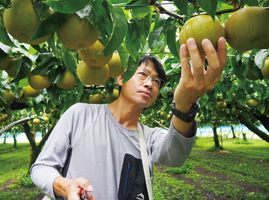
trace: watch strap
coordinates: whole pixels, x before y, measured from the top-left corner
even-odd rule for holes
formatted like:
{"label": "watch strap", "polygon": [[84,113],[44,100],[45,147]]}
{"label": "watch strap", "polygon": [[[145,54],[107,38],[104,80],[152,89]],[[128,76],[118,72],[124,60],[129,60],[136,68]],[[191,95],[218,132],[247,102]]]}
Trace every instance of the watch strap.
{"label": "watch strap", "polygon": [[193,121],[194,121],[196,114],[197,113],[199,108],[199,104],[197,103],[193,104],[193,105],[189,113],[189,114],[186,115],[181,112],[180,111],[176,109],[175,104],[175,103],[176,102],[172,101],[172,114],[174,115],[181,120],[185,122],[189,123]]}

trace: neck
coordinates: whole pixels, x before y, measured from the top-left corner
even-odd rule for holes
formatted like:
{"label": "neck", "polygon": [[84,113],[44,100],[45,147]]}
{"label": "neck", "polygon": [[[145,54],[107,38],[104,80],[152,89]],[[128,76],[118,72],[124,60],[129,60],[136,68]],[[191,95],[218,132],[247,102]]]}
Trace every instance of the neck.
{"label": "neck", "polygon": [[109,103],[109,107],[110,111],[115,119],[123,126],[127,128],[132,130],[136,130],[140,115],[143,109],[138,107],[137,105],[134,105],[129,102],[128,102],[122,98],[119,97],[117,100],[110,104]]}

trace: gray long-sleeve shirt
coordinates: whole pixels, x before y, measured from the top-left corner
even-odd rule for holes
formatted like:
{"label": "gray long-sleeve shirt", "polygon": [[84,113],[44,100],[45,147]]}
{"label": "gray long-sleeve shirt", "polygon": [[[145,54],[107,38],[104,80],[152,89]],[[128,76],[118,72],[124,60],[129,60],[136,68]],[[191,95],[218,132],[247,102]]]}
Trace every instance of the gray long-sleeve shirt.
{"label": "gray long-sleeve shirt", "polygon": [[[60,174],[59,170],[64,167],[67,158],[67,154],[70,144],[73,149],[70,163],[66,177],[72,179],[83,177],[91,183],[94,189],[92,193],[99,200],[118,199],[118,194],[123,164],[126,154],[131,155],[137,159],[141,159],[138,135],[138,131],[128,129],[117,122],[111,113],[107,104],[100,105],[79,103],[72,106],[63,114],[48,139],[42,151],[33,165],[31,169],[31,177],[33,181],[44,193],[53,198],[58,198],[54,195],[53,188],[53,182]],[[152,170],[152,164],[163,164],[175,167],[182,165],[189,155],[196,137],[186,138],[177,132],[171,123],[168,133],[159,128],[152,128],[142,125],[146,141],[150,165]],[[196,133],[196,124],[194,130]]]}

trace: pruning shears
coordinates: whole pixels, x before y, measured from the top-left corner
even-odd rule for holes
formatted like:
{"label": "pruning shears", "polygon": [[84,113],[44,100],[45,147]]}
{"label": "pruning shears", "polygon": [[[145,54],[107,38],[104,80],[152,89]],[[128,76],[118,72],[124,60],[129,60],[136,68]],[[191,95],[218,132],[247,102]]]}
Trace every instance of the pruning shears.
{"label": "pruning shears", "polygon": [[88,200],[87,197],[86,190],[82,189],[80,192],[80,199],[83,200]]}

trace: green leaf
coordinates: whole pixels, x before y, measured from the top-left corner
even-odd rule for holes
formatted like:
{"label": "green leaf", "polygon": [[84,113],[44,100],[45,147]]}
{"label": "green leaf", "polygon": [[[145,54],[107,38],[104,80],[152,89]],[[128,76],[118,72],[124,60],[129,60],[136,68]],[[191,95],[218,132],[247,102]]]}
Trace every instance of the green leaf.
{"label": "green leaf", "polygon": [[173,55],[176,61],[177,60],[179,62],[180,62],[179,53],[176,46],[176,34],[177,28],[175,25],[173,28],[168,30],[166,35],[167,39],[167,41],[168,47],[171,52]]}
{"label": "green leaf", "polygon": [[12,112],[9,106],[10,105],[4,104],[3,105],[5,109],[6,113],[12,116],[13,113]]}
{"label": "green leaf", "polygon": [[105,89],[108,94],[108,95],[112,95],[113,93],[114,88],[115,86],[114,81],[115,83],[114,78],[112,78],[110,79],[106,82],[105,83]]}
{"label": "green leaf", "polygon": [[6,31],[7,30],[2,27],[0,27],[0,42],[8,46],[12,47],[16,47],[14,43],[12,42]]}
{"label": "green leaf", "polygon": [[128,27],[124,12],[123,11],[120,7],[115,7],[114,9],[111,5],[110,9],[113,19],[113,31],[112,36],[109,42],[106,46],[103,51],[105,56],[111,55],[113,52],[119,48],[123,41],[127,32]]}
{"label": "green leaf", "polygon": [[142,6],[132,7],[131,14],[133,18],[142,18],[146,16],[146,15],[152,11],[154,11],[154,7],[150,5],[146,6]]}
{"label": "green leaf", "polygon": [[244,79],[245,77],[243,72],[245,71],[246,67],[246,65],[243,65],[242,62],[237,62],[235,57],[234,57],[231,59],[232,63],[232,72],[240,79]]}
{"label": "green leaf", "polygon": [[148,36],[150,31],[151,25],[151,13],[149,13],[149,14],[145,16],[142,20],[139,20],[139,29],[141,33],[141,36],[140,43],[142,47],[142,49],[145,45],[147,41]]}
{"label": "green leaf", "polygon": [[19,72],[18,72],[16,77],[10,82],[13,83],[14,83],[21,80],[22,79],[23,79],[30,73],[32,66],[32,62],[29,58],[24,56],[24,58],[23,56],[21,60],[21,64],[20,68],[17,67],[17,71],[19,70]]}
{"label": "green leaf", "polygon": [[44,2],[44,3],[48,5],[54,10],[58,11],[62,13],[74,13],[84,8],[89,2],[89,0],[75,0],[77,1],[71,0],[51,0]]}
{"label": "green leaf", "polygon": [[55,69],[57,70],[50,70],[49,75],[50,82],[51,84],[55,84],[61,77],[64,73],[65,71],[67,69],[61,66],[59,66]]}
{"label": "green leaf", "polygon": [[36,75],[42,75],[49,71],[54,65],[58,64],[59,60],[56,58],[54,57],[50,59],[42,62],[34,69],[32,70],[31,74]]}
{"label": "green leaf", "polygon": [[236,50],[235,57],[237,62],[242,59],[243,53],[245,52],[237,51]]}
{"label": "green leaf", "polygon": [[90,22],[99,32],[104,33],[108,36],[110,36],[113,30],[113,26],[112,19],[111,19],[109,7],[108,8],[109,3],[105,1],[99,0],[97,1],[91,1],[89,7],[87,6],[89,10],[89,17],[86,18],[90,21]]}
{"label": "green leaf", "polygon": [[244,4],[247,4],[249,6],[259,6],[258,0],[244,0]]}
{"label": "green leaf", "polygon": [[164,27],[166,20],[166,18],[162,16],[158,17],[157,14],[155,18],[155,23],[153,29],[153,30],[149,35],[149,36],[148,42],[150,49],[154,49],[156,46],[159,38],[161,34],[165,27]]}
{"label": "green leaf", "polygon": [[260,68],[257,67],[257,64],[256,66],[253,59],[246,59],[245,62],[247,65],[248,70],[250,70],[253,75],[262,80],[263,78],[263,76],[261,72]]}
{"label": "green leaf", "polygon": [[161,88],[160,92],[162,96],[162,97],[167,98],[168,98],[168,94],[167,96],[168,93],[170,88],[168,87],[165,87]]}
{"label": "green leaf", "polygon": [[47,90],[46,88],[48,96],[50,99],[52,103],[58,100],[59,96],[60,90],[56,85],[51,85]]}
{"label": "green leaf", "polygon": [[127,49],[122,45],[121,45],[118,50],[119,55],[121,60],[122,70],[124,70],[128,61],[128,54],[129,56]]}
{"label": "green leaf", "polygon": [[53,37],[58,34],[53,34],[55,35],[51,37],[47,40],[47,42],[49,46],[52,50],[53,53],[56,58],[60,58],[60,54],[59,53],[56,45],[57,45],[55,41],[55,37]]}
{"label": "green leaf", "polygon": [[128,30],[125,41],[126,45],[126,47],[128,50],[128,51],[134,60],[136,60],[138,56],[138,53],[140,46],[141,30],[139,28],[138,20],[130,20],[128,24]]}
{"label": "green leaf", "polygon": [[218,0],[197,0],[198,5],[206,12],[212,17],[213,21],[215,20],[215,16],[218,2]]}
{"label": "green leaf", "polygon": [[54,33],[66,22],[67,18],[68,15],[62,13],[56,12],[51,15],[45,18],[40,24],[34,34],[30,40],[30,42],[38,38],[40,38]]}
{"label": "green leaf", "polygon": [[76,88],[78,92],[78,93],[83,94],[84,92],[84,84],[78,79],[77,78],[77,83]]}
{"label": "green leaf", "polygon": [[11,0],[1,0],[0,3],[0,5],[4,8],[10,8],[11,6]]}
{"label": "green leaf", "polygon": [[142,18],[146,16],[149,12],[154,11],[154,7],[153,5],[149,5],[148,0],[134,0],[132,1],[125,6],[126,11],[127,10],[131,9],[131,12],[132,18]]}
{"label": "green leaf", "polygon": [[22,88],[29,85],[28,81],[28,77],[25,78],[20,80],[19,83],[18,87],[21,88]]}
{"label": "green leaf", "polygon": [[29,52],[28,50],[29,54],[29,55],[34,54],[37,52],[42,53],[41,49],[39,45],[31,45],[29,48]]}
{"label": "green leaf", "polygon": [[5,53],[0,47],[0,61],[1,61],[7,58],[9,54]]}
{"label": "green leaf", "polygon": [[157,30],[158,29],[164,25],[165,25],[167,18],[165,16],[161,15],[160,16],[156,15],[155,17],[155,21],[154,25],[153,30]]}
{"label": "green leaf", "polygon": [[137,69],[138,62],[134,61],[130,55],[129,58],[127,68],[123,75],[123,83],[127,82],[135,73]]}
{"label": "green leaf", "polygon": [[162,27],[158,28],[158,29],[151,32],[149,36],[148,42],[150,49],[151,49],[153,50],[156,46],[159,38],[164,28],[165,27]]}
{"label": "green leaf", "polygon": [[43,3],[42,4],[42,0],[35,0],[33,4],[33,6],[40,19],[42,19],[45,14],[49,8],[49,6]]}
{"label": "green leaf", "polygon": [[207,103],[209,99],[209,98],[206,94],[204,95],[199,99],[199,103],[201,107],[205,106]]}
{"label": "green leaf", "polygon": [[112,4],[121,4],[125,3],[126,4],[132,1],[130,0],[126,2],[126,0],[108,0],[108,2],[110,2]]}
{"label": "green leaf", "polygon": [[269,52],[267,50],[263,49],[264,50],[259,51],[256,55],[254,60],[256,65],[261,69],[263,68],[265,60],[269,54]]}
{"label": "green leaf", "polygon": [[65,65],[69,71],[73,73],[74,72],[76,71],[77,63],[77,51],[67,49],[66,47],[63,54],[63,60]]}
{"label": "green leaf", "polygon": [[183,14],[188,15],[188,0],[174,0],[174,3],[176,6]]}

